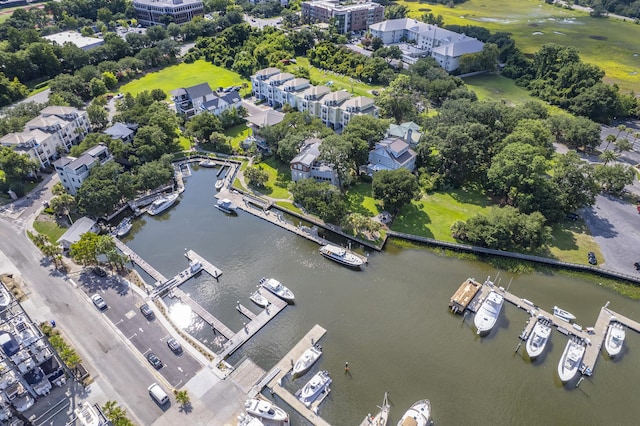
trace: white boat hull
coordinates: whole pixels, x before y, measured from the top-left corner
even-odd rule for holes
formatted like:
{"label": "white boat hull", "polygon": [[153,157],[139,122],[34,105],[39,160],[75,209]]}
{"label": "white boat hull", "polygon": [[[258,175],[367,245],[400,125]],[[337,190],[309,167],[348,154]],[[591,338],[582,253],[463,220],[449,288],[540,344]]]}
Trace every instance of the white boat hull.
{"label": "white boat hull", "polygon": [[495,291],[491,291],[481,305],[474,317],[474,324],[479,335],[487,335],[493,328],[501,311],[504,300],[503,296],[499,294]]}
{"label": "white boat hull", "polygon": [[609,326],[606,334],[605,341],[605,349],[607,353],[611,358],[615,357],[620,354],[623,346],[626,334],[624,327],[621,323],[613,322]]}
{"label": "white boat hull", "polygon": [[301,376],[309,371],[322,354],[321,349],[316,346],[312,346],[304,352],[294,365],[293,370],[293,376],[296,377]]}
{"label": "white boat hull", "polygon": [[562,320],[567,321],[565,322],[570,322],[576,319],[574,315],[567,311],[556,306],[554,306],[553,311],[553,315]]}
{"label": "white boat hull", "polygon": [[320,251],[323,256],[329,259],[348,267],[355,268],[360,268],[364,264],[364,260],[360,257],[349,251],[344,248],[337,246],[329,244],[321,247]]}
{"label": "white boat hull", "polygon": [[306,407],[310,407],[313,402],[319,399],[322,395],[326,395],[330,391],[329,386],[332,381],[327,371],[320,371],[311,378],[303,388],[296,392],[296,396],[300,402],[302,402]]}
{"label": "white boat hull", "polygon": [[560,379],[564,384],[575,378],[580,368],[586,347],[582,344],[573,340],[569,340],[566,346],[558,365],[558,374]]}
{"label": "white boat hull", "polygon": [[287,287],[283,285],[278,281],[272,278],[262,278],[259,283],[263,288],[279,297],[284,300],[288,302],[294,302],[294,294]]}
{"label": "white boat hull", "polygon": [[531,333],[526,343],[526,351],[530,359],[533,360],[540,356],[544,350],[547,344],[551,334],[551,327],[543,321],[538,320]]}
{"label": "white boat hull", "polygon": [[153,202],[147,211],[150,215],[154,216],[159,214],[170,208],[177,201],[179,194],[175,193],[159,199]]}
{"label": "white boat hull", "polygon": [[415,403],[405,412],[403,416],[398,423],[398,426],[405,426],[409,425],[418,426],[425,426],[429,424],[431,416],[431,408],[429,400],[422,400]]}
{"label": "white boat hull", "polygon": [[259,306],[264,308],[268,306],[269,302],[260,292],[261,291],[257,290],[255,292],[251,294],[250,299],[252,301]]}
{"label": "white boat hull", "polygon": [[248,399],[245,403],[245,409],[247,413],[259,419],[280,422],[288,422],[289,418],[288,414],[282,409],[271,402],[260,399]]}

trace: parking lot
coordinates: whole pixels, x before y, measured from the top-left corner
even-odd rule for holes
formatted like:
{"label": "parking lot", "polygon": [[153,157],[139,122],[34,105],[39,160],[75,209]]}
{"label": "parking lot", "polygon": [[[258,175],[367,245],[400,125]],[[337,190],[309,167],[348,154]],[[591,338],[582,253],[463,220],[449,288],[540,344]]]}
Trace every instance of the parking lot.
{"label": "parking lot", "polygon": [[[141,367],[161,375],[172,388],[179,388],[197,373],[201,369],[202,365],[186,351],[174,352],[167,346],[167,340],[172,336],[155,317],[146,318],[140,311],[141,306],[146,303],[137,293],[130,288],[127,281],[116,275],[98,276],[92,269],[88,269],[80,275],[78,280],[87,296],[87,303],[92,303],[90,296],[98,294],[103,298],[108,308],[102,310],[103,315],[114,325],[138,352]],[[163,366],[156,370],[145,357],[151,352],[158,356],[162,362]],[[160,314],[152,302],[147,302],[156,316]]]}

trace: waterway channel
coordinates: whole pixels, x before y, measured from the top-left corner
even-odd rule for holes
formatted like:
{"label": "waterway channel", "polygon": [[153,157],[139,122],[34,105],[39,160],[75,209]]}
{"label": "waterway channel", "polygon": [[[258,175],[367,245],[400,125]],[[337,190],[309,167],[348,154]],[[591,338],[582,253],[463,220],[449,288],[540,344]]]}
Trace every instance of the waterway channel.
{"label": "waterway channel", "polygon": [[[278,278],[296,294],[295,304],[286,308],[229,360],[232,364],[247,356],[267,371],[317,323],[327,329],[321,361],[313,369],[328,369],[333,379],[332,392],[320,407],[320,415],[333,425],[357,425],[368,412],[373,412],[387,390],[392,404],[390,424],[395,424],[413,401],[430,398],[435,424],[522,425],[574,425],[635,424],[640,416],[640,406],[634,402],[640,383],[640,335],[628,330],[624,351],[618,360],[610,361],[603,352],[593,375],[578,386],[562,386],[555,369],[568,338],[554,330],[545,354],[533,364],[528,360],[523,347],[514,352],[528,315],[505,302],[497,328],[486,338],[476,336],[470,315],[465,322],[447,310],[449,298],[468,276],[481,280],[498,272],[485,263],[442,257],[421,249],[401,249],[389,244],[383,253],[371,253],[369,264],[362,272],[352,271],[320,257],[317,245],[242,211],[232,218],[214,208],[215,169],[199,169],[186,180],[186,189],[177,205],[160,216],[138,218],[126,243],[167,277],[187,267],[184,248],[193,249],[224,272],[218,283],[204,272],[180,287],[236,331],[247,321],[235,310],[236,300],[253,307],[248,297],[262,276]],[[505,288],[513,277],[510,291],[548,310],[556,304],[574,313],[582,327],[593,325],[602,306],[609,300],[611,309],[640,321],[640,304],[589,282],[560,275],[531,274],[515,276],[502,272],[498,277]],[[167,299],[174,320],[214,350],[220,349],[214,333],[183,306]],[[283,385],[295,393],[311,375]],[[306,424],[303,420],[293,415],[292,424]],[[344,366],[348,360],[350,371],[345,375]]]}

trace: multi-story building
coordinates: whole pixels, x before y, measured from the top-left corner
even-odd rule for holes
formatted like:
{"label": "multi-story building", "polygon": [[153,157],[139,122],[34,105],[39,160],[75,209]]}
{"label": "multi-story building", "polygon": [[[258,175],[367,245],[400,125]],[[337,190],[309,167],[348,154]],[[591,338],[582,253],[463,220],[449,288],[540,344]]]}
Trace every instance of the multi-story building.
{"label": "multi-story building", "polygon": [[[465,54],[482,52],[484,44],[477,39],[410,18],[402,18],[400,19],[388,20],[370,25],[369,30],[372,36],[381,39],[385,45],[396,44],[406,41],[411,42],[416,51],[424,52],[424,56],[433,56],[443,68],[449,72],[458,68],[460,57]],[[410,63],[414,62],[418,59],[404,55],[403,60]]]}
{"label": "multi-story building", "polygon": [[384,19],[384,7],[377,3],[369,1],[346,2],[342,3],[338,0],[320,0],[318,1],[306,1],[302,3],[302,13],[303,21],[308,24],[317,23],[329,23],[335,26],[339,33],[347,33],[367,30],[370,25],[380,22]]}
{"label": "multi-story building", "polygon": [[208,83],[201,83],[201,84],[185,88],[177,89],[171,92],[173,97],[177,114],[183,114],[187,117],[191,117],[205,111],[218,115],[224,111],[231,108],[236,108],[240,106],[241,98],[239,92],[234,89],[228,89],[222,92],[213,92]]}
{"label": "multi-story building", "polygon": [[189,22],[195,17],[204,15],[204,8],[202,0],[134,0],[133,5],[138,22],[142,25],[146,27],[157,25],[166,25],[172,22],[179,24],[183,24]]}
{"label": "multi-story building", "polygon": [[292,74],[282,73],[276,68],[268,68],[259,71],[251,77],[254,96],[258,99],[266,101],[269,105],[276,108],[288,105],[301,112],[307,112],[312,116],[321,119],[325,125],[335,130],[341,130],[354,115],[370,115],[378,118],[379,112],[372,99],[364,97],[351,98],[351,94],[344,90],[332,91],[328,86],[312,86],[306,78],[295,78]]}
{"label": "multi-story building", "polygon": [[382,170],[396,170],[401,168],[405,168],[411,172],[414,170],[417,156],[416,152],[412,150],[407,142],[399,138],[387,138],[375,144],[374,150],[370,151],[368,159],[367,172],[371,175],[377,171]]}
{"label": "multi-story building", "polygon": [[84,181],[89,175],[91,169],[99,164],[103,164],[111,160],[112,158],[106,146],[100,144],[85,151],[79,158],[69,157],[64,157],[55,161],[54,166],[62,184],[68,193],[75,196],[78,190]]}
{"label": "multi-story building", "polygon": [[27,155],[32,159],[42,168],[50,166],[52,161],[59,157],[62,152],[68,152],[72,145],[76,145],[84,139],[91,129],[86,112],[71,107],[57,106],[50,106],[43,109],[39,116],[26,123],[24,132],[10,133],[0,138],[0,144],[10,147]]}
{"label": "multi-story building", "polygon": [[292,180],[296,182],[302,179],[306,179],[311,178],[320,182],[327,182],[337,186],[338,182],[338,176],[332,164],[319,160],[320,154],[319,148],[323,141],[315,137],[305,140],[298,155],[290,161]]}

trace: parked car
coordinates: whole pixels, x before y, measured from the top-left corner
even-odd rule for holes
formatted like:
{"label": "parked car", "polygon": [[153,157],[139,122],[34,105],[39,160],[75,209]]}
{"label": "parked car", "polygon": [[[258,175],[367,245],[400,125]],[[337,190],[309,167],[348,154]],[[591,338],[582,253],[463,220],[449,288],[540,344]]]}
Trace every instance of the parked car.
{"label": "parked car", "polygon": [[159,357],[152,352],[151,352],[146,355],[146,357],[149,362],[154,368],[159,369],[163,367],[163,364]]}
{"label": "parked car", "polygon": [[102,297],[98,294],[91,295],[91,299],[95,306],[100,310],[104,310],[108,308],[108,306]]}
{"label": "parked car", "polygon": [[176,354],[178,354],[182,353],[182,348],[179,342],[174,338],[168,338],[167,343],[168,347]]}
{"label": "parked car", "polygon": [[107,272],[102,268],[97,266],[92,269],[92,272],[96,275],[100,277],[103,277],[107,276]]}
{"label": "parked car", "polygon": [[635,262],[634,265],[635,269],[639,271],[640,271],[640,262]]}
{"label": "parked car", "polygon": [[151,320],[155,318],[154,312],[152,310],[149,306],[149,305],[145,303],[146,304],[141,305],[140,308],[141,313],[149,320]]}
{"label": "parked car", "polygon": [[597,260],[594,252],[589,252],[588,254],[588,258],[589,264],[594,265],[598,264],[597,263]]}

